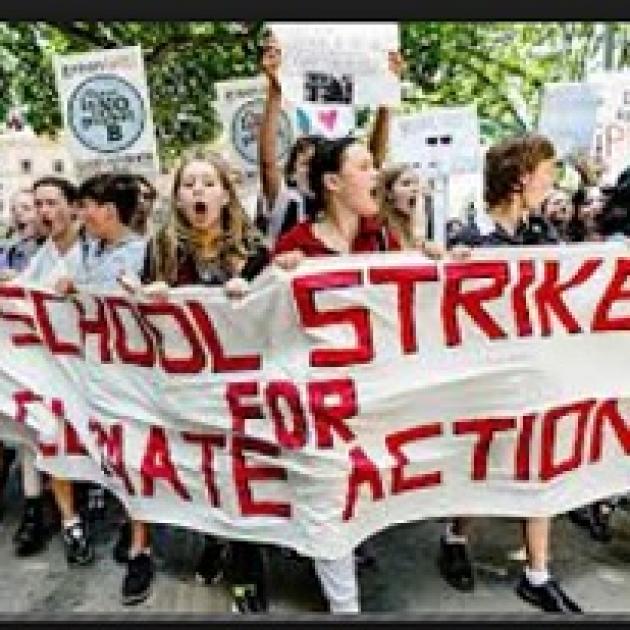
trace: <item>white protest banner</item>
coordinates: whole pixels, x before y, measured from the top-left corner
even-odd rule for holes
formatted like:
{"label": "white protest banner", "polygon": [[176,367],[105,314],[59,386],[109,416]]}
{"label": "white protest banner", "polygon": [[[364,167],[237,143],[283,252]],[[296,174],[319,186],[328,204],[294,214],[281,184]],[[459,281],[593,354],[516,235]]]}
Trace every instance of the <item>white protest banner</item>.
{"label": "white protest banner", "polygon": [[458,514],[519,517],[552,515],[630,489],[630,317],[628,248],[617,243],[592,246],[484,250],[467,262],[433,262],[415,253],[361,255],[307,260],[292,274],[271,268],[253,283],[251,294],[230,302],[220,288],[174,288],[163,302],[111,293],[80,293],[68,299],[18,283],[0,285],[0,431],[23,431],[38,450],[38,466],[52,474],[94,480],[114,491],[135,518],[189,527],[223,536],[289,546],[306,555],[332,558],[344,555],[371,534],[397,523]]}
{"label": "white protest banner", "polygon": [[545,84],[542,98],[541,109],[538,125],[539,132],[547,137],[553,142],[557,155],[562,158],[580,153],[587,155],[591,153],[595,136],[597,114],[601,100],[599,92],[595,85],[585,82],[560,82]]}
{"label": "white protest banner", "polygon": [[332,106],[300,103],[294,107],[295,125],[300,134],[307,135],[319,135],[331,139],[338,138],[347,135],[354,129],[356,121],[354,108],[350,106]]}
{"label": "white protest banner", "polygon": [[81,179],[99,172],[112,171],[140,173],[152,177],[159,173],[157,149],[149,96],[141,50],[139,46],[54,56],[55,78],[62,110],[62,115],[69,142],[68,149],[74,160],[77,177]]}
{"label": "white protest banner", "polygon": [[424,171],[432,171],[443,175],[480,172],[482,168],[479,120],[474,106],[458,106],[454,107],[435,107],[417,113],[395,115],[392,120],[390,148],[390,161],[397,163],[408,163]]}
{"label": "white protest banner", "polygon": [[601,96],[602,104],[598,112],[595,155],[603,162],[605,169],[603,176],[604,183],[614,183],[621,172],[630,165],[630,70],[616,72],[606,72],[596,73],[589,77],[589,82],[596,86]]}
{"label": "white protest banner", "polygon": [[[219,82],[215,84],[217,93],[217,106],[221,119],[224,133],[227,137],[232,157],[236,159],[246,173],[258,174],[258,140],[266,93],[266,80],[263,76]],[[294,140],[294,134],[291,116],[287,109],[283,108],[278,122],[277,149],[278,161],[285,162]]]}
{"label": "white protest banner", "polygon": [[399,36],[397,23],[324,23],[308,22],[300,23],[283,22],[267,24],[279,41],[282,51],[282,63],[280,69],[280,78],[285,98],[294,103],[310,103],[350,105],[396,105],[400,104],[401,90],[399,78],[389,69],[388,53],[399,51]]}

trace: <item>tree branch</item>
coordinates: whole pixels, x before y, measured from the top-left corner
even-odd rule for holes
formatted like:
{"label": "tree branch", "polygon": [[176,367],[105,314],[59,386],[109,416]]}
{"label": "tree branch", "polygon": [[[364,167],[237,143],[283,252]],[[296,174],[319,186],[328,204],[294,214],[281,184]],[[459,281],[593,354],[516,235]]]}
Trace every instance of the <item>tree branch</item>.
{"label": "tree branch", "polygon": [[200,34],[196,35],[186,34],[175,35],[155,46],[151,51],[146,53],[145,60],[147,64],[156,64],[162,57],[170,52],[184,50],[187,48],[196,48],[203,46],[210,48],[215,48],[240,44],[245,44],[251,42],[251,34],[249,31],[245,33],[230,34],[229,39],[224,37],[219,39],[216,34]]}
{"label": "tree branch", "polygon": [[120,46],[120,42],[113,40],[104,34],[89,28],[82,28],[78,23],[46,22],[47,25],[56,29],[67,36],[74,37],[100,48],[112,48]]}
{"label": "tree branch", "polygon": [[[484,83],[488,86],[496,88],[499,86],[481,70],[474,65],[467,59],[463,58],[458,60],[458,63],[466,69],[471,71]],[[505,96],[498,92],[498,95],[501,101],[505,106],[506,109],[510,112],[521,129],[526,129],[527,127],[526,123],[521,118],[518,112],[511,101]]]}

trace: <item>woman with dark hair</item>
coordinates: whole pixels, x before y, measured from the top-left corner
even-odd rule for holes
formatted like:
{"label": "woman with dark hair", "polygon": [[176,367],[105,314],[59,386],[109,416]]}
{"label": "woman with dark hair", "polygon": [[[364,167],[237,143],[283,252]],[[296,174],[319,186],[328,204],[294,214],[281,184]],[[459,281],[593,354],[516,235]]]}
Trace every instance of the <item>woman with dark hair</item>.
{"label": "woman with dark hair", "polygon": [[[358,253],[401,250],[397,236],[380,220],[377,199],[377,174],[371,154],[364,145],[351,136],[333,140],[324,140],[317,145],[310,166],[310,185],[319,212],[317,220],[300,223],[279,238],[274,253],[274,261],[285,269],[295,268],[303,258]],[[335,560],[314,559],[315,568],[332,612],[359,612],[359,594],[353,553]]]}
{"label": "woman with dark hair", "polygon": [[[267,95],[261,123],[259,142],[259,158],[263,197],[263,203],[257,215],[256,226],[267,236],[270,243],[275,243],[278,237],[302,221],[316,219],[318,205],[309,182],[309,165],[316,147],[324,138],[318,135],[304,136],[296,140],[288,155],[283,172],[279,166],[276,145],[278,122],[281,114],[282,92],[278,77],[282,53],[278,40],[269,32],[265,35],[261,51],[261,67],[267,78]],[[384,159],[388,137],[389,111],[387,107],[378,107],[373,129],[368,142],[376,163],[379,168]],[[391,71],[400,76],[402,69],[402,58],[399,52],[389,52],[389,60]]]}

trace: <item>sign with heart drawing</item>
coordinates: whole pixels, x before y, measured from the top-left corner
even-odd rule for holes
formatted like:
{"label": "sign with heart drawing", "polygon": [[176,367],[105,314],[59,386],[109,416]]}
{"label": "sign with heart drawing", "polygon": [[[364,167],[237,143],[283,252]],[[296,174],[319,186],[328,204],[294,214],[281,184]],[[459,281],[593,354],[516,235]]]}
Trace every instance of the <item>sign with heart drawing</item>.
{"label": "sign with heart drawing", "polygon": [[305,104],[301,103],[295,107],[295,127],[298,133],[304,135],[314,134],[321,135],[327,138],[335,138],[343,136],[352,131],[355,125],[355,112],[353,106],[338,106]]}

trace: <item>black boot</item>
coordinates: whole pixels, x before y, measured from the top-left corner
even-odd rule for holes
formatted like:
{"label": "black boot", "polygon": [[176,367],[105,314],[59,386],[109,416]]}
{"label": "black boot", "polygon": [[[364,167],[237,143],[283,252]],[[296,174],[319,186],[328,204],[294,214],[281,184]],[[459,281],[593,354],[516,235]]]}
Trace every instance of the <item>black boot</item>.
{"label": "black boot", "polygon": [[25,557],[33,555],[41,551],[46,546],[47,538],[43,520],[43,506],[41,497],[35,497],[26,499],[22,520],[14,536],[15,553],[19,557]]}
{"label": "black boot", "polygon": [[127,572],[123,580],[122,589],[122,603],[125,605],[136,605],[146,600],[151,595],[155,571],[153,561],[149,553],[144,551],[127,560]]}
{"label": "black boot", "polygon": [[231,585],[232,611],[237,613],[244,614],[262,613],[267,612],[269,604],[268,599],[262,548],[259,544],[243,541],[231,541],[230,568],[229,574]]}
{"label": "black boot", "polygon": [[443,536],[440,540],[440,548],[438,560],[438,566],[442,576],[448,584],[461,591],[468,592],[473,590],[475,585],[474,573],[472,563],[470,557],[467,543],[449,543]]}
{"label": "black boot", "polygon": [[211,535],[204,536],[204,548],[195,569],[195,578],[197,582],[207,585],[214,585],[220,582],[224,574],[227,551],[227,545]]}

